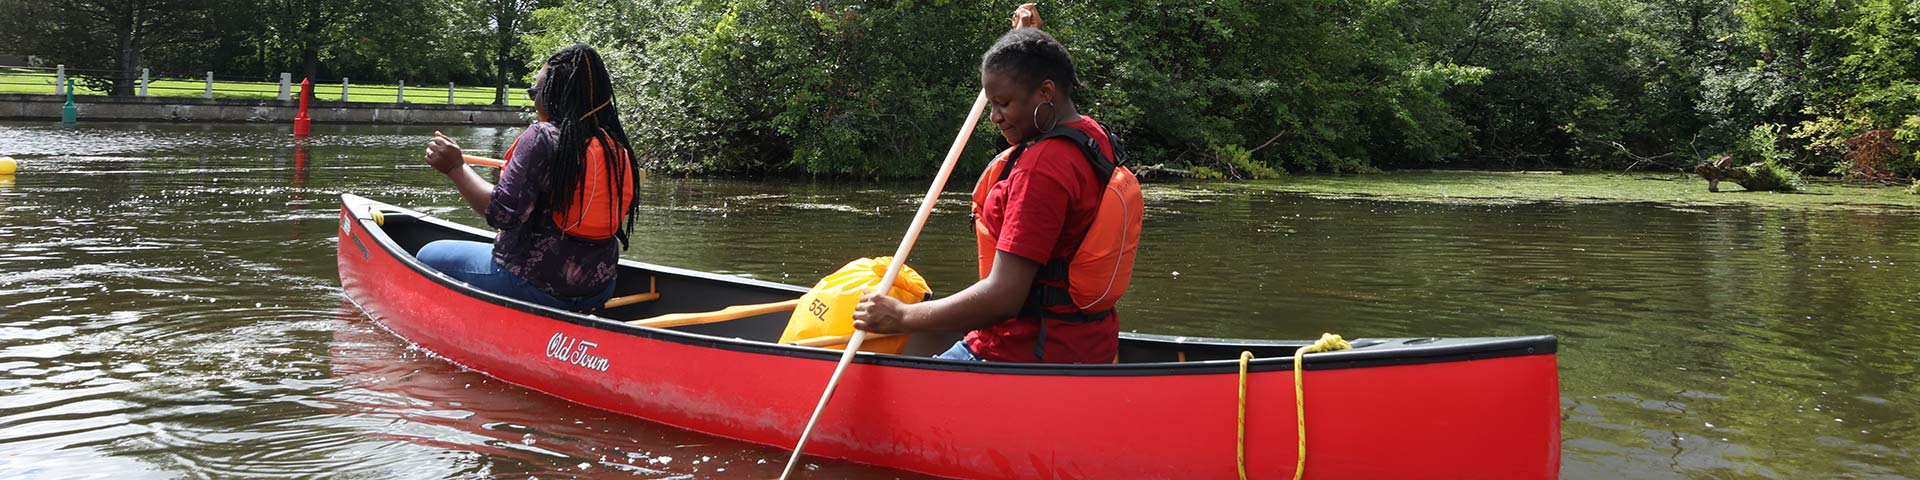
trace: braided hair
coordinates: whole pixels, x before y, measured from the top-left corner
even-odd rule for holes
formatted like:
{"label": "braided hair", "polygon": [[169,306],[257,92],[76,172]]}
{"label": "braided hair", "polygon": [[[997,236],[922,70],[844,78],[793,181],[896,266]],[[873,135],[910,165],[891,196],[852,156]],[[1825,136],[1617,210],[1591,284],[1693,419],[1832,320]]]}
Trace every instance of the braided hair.
{"label": "braided hair", "polygon": [[[638,182],[634,183],[631,191],[618,191],[624,179],[636,174],[640,166],[632,151],[613,102],[613,88],[604,62],[598,52],[586,45],[576,44],[551,55],[546,61],[547,76],[535,94],[536,100],[546,107],[551,122],[560,133],[554,159],[550,166],[546,203],[555,211],[567,211],[576,199],[577,189],[582,187],[587,174],[589,162],[603,162],[610,202],[609,216],[617,213],[621,202],[637,197]],[[625,222],[615,233],[623,249],[627,248],[634,215],[638,205],[637,201],[627,205]],[[587,158],[591,140],[598,140],[605,154],[598,158]]]}
{"label": "braided hair", "polygon": [[1045,80],[1052,80],[1056,86],[1064,92],[1064,97],[1070,99],[1074,91],[1081,87],[1074,70],[1073,63],[1066,48],[1051,35],[1037,28],[1016,28],[1001,36],[982,58],[981,72],[1004,75],[1031,89],[1038,88]]}

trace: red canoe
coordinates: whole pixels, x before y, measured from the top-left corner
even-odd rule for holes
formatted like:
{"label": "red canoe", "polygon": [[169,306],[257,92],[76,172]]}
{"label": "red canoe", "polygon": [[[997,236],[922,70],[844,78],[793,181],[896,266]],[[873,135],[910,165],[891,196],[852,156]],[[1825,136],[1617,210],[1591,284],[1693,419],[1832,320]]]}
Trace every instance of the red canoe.
{"label": "red canoe", "polygon": [[[837,350],[777,344],[794,301],[806,288],[629,261],[622,261],[618,293],[640,302],[583,316],[483,293],[425,267],[409,253],[436,239],[490,240],[490,233],[352,195],[343,195],[338,264],[344,294],[370,317],[403,338],[466,368],[578,403],[726,438],[791,449],[840,355]],[[1253,353],[1246,378],[1245,465],[1249,479],[1292,478],[1297,456],[1292,352],[1307,342],[1179,337],[1122,333],[1119,361],[1108,366],[956,362],[924,358],[951,343],[953,337],[914,335],[906,355],[859,354],[808,443],[806,454],[948,477],[967,478],[1235,478],[1241,351]],[[1304,374],[1309,478],[1391,478],[1551,479],[1559,473],[1560,413],[1554,336],[1483,338],[1362,339],[1350,350],[1307,355]]]}

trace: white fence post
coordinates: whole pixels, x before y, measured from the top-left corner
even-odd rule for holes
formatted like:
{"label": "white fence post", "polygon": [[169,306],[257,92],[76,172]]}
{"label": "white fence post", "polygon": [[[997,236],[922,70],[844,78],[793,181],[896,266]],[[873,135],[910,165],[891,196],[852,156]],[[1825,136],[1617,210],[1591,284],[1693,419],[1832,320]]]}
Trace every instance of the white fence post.
{"label": "white fence post", "polygon": [[206,72],[205,94],[205,98],[210,99],[214,98],[213,93],[213,71]]}
{"label": "white fence post", "polygon": [[405,103],[404,91],[405,85],[404,80],[400,80],[398,83],[396,98],[396,103]]}
{"label": "white fence post", "polygon": [[278,99],[281,101],[286,101],[290,100],[290,78],[291,74],[286,72],[282,72],[280,80]]}
{"label": "white fence post", "polygon": [[67,94],[65,90],[66,80],[65,67],[63,63],[56,66],[56,88],[54,94],[59,96]]}
{"label": "white fence post", "polygon": [[149,96],[148,91],[148,86],[150,83],[150,69],[143,68],[139,92],[139,96],[144,97]]}
{"label": "white fence post", "polygon": [[448,90],[447,105],[454,105],[454,94],[455,90],[454,83],[450,82],[448,85]]}
{"label": "white fence post", "polygon": [[350,80],[346,77],[342,77],[341,94],[341,102],[344,103],[349,101],[349,92]]}

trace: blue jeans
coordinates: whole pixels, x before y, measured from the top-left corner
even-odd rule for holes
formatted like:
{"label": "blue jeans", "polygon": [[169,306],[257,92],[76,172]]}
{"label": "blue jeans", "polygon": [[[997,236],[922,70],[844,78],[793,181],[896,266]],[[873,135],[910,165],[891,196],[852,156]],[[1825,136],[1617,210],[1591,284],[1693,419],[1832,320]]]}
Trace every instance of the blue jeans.
{"label": "blue jeans", "polygon": [[963,340],[957,342],[947,351],[932,358],[968,361],[984,361],[967,347],[963,338]]}
{"label": "blue jeans", "polygon": [[499,266],[492,259],[492,243],[452,240],[438,240],[425,245],[415,257],[424,264],[479,289],[512,298],[559,309],[577,311],[588,311],[601,307],[614,294],[614,285],[611,281],[604,290],[596,294],[583,297],[571,298],[555,297]]}

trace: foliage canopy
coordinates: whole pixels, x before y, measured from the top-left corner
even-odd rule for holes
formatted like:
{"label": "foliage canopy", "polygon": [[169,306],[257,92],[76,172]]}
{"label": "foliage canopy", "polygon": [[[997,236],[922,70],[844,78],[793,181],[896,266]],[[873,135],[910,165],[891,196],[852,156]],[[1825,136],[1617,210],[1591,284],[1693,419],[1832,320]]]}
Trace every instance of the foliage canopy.
{"label": "foliage canopy", "polygon": [[[1414,167],[1683,168],[1719,152],[1739,152],[1756,125],[1783,125],[1780,163],[1800,172],[1851,168],[1849,139],[1879,131],[1883,175],[1907,176],[1919,169],[1920,45],[1916,4],[1906,0],[1462,0],[1145,1],[1093,0],[1041,5],[1047,29],[1068,45],[1089,88],[1079,93],[1083,111],[1118,129],[1138,162],[1245,175],[1259,170],[1345,172]],[[575,41],[597,45],[619,64],[625,111],[645,133],[642,147],[661,166],[690,170],[783,171],[869,176],[925,175],[944,147],[943,138],[977,87],[976,62],[1019,2],[965,0],[800,2],[769,0],[575,0],[537,12],[536,52]]]}

